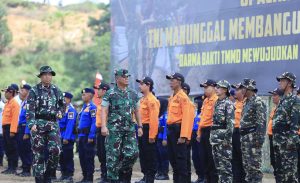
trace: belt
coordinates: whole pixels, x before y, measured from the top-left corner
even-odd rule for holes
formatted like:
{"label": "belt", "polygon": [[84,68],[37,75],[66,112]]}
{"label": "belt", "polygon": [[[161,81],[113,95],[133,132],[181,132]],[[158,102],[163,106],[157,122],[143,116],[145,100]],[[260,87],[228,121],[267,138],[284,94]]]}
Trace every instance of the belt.
{"label": "belt", "polygon": [[78,129],[78,133],[81,134],[89,134],[90,130],[90,128],[84,128],[82,129]]}
{"label": "belt", "polygon": [[240,131],[240,135],[243,136],[247,135],[247,134],[255,132],[257,128],[255,127],[249,127],[245,128],[241,128]]}
{"label": "belt", "polygon": [[273,133],[280,133],[285,131],[289,131],[290,130],[290,126],[285,124],[278,124],[272,129]]}
{"label": "belt", "polygon": [[51,121],[55,122],[57,120],[55,115],[47,115],[43,114],[39,115],[39,114],[34,117],[37,119],[46,120],[47,121]]}
{"label": "belt", "polygon": [[223,125],[214,125],[210,128],[213,130],[223,129],[227,129],[227,125],[225,124],[221,124]]}

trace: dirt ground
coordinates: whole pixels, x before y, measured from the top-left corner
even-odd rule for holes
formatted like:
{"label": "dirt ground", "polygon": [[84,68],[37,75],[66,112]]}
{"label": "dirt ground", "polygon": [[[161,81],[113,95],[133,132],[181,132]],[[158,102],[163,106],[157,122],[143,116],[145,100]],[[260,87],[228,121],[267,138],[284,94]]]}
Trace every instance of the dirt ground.
{"label": "dirt ground", "polygon": [[[20,182],[25,183],[29,183],[34,182],[34,178],[32,177],[25,178],[23,177],[19,177],[15,175],[6,175],[0,174],[0,183],[18,183]],[[80,181],[82,177],[81,176],[81,171],[79,163],[78,155],[76,153],[75,158],[75,169],[74,182],[76,181]],[[134,167],[133,177],[132,178],[132,182],[134,182],[141,179],[142,178],[142,174],[140,172],[140,166],[138,162],[137,162]],[[263,183],[275,183],[275,181],[272,175],[268,174],[265,174],[264,177]],[[97,156],[95,159],[95,167],[98,168],[100,167]],[[100,172],[95,172],[94,176],[94,180],[99,177],[100,177]],[[155,181],[155,183],[170,183],[173,181],[169,180],[171,181]],[[0,171],[4,170],[6,168],[6,164],[4,164],[4,167],[0,167]],[[193,173],[192,177],[192,181],[196,179],[196,175]],[[59,179],[60,175],[60,173],[58,170],[57,172],[57,176]],[[169,172],[170,178],[171,179],[172,178],[171,171]],[[22,170],[17,170],[20,171]],[[93,181],[96,182],[98,181]]]}

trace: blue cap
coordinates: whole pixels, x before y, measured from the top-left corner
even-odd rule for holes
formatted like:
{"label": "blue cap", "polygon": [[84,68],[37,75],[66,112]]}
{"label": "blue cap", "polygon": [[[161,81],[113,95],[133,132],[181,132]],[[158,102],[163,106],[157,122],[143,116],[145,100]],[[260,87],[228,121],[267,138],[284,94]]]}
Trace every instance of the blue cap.
{"label": "blue cap", "polygon": [[82,93],[88,93],[95,94],[94,89],[90,88],[86,88],[82,90]]}
{"label": "blue cap", "polygon": [[11,83],[11,87],[15,89],[14,90],[18,92],[19,90],[19,89],[18,85],[13,83],[12,85]]}
{"label": "blue cap", "polygon": [[204,87],[211,86],[215,87],[217,85],[216,81],[211,79],[207,79],[206,81],[200,84],[200,87]]}
{"label": "blue cap", "polygon": [[31,88],[32,87],[28,84],[23,84],[25,85],[21,85],[20,88],[23,89],[30,90]]}
{"label": "blue cap", "polygon": [[64,92],[63,95],[65,97],[71,99],[73,98],[73,95],[72,94],[68,92]]}
{"label": "blue cap", "polygon": [[229,93],[230,93],[231,96],[235,96],[235,89],[231,89]]}

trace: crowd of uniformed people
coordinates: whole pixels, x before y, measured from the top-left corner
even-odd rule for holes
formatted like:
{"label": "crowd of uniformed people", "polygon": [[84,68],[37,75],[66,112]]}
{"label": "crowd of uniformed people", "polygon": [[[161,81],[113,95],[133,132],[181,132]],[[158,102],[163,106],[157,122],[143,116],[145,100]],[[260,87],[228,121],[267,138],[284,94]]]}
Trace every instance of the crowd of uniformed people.
{"label": "crowd of uniformed people", "polygon": [[[54,181],[73,182],[74,168],[74,146],[77,145],[82,175],[82,182],[94,182],[95,156],[99,157],[101,176],[96,180],[103,183],[108,182],[130,183],[132,174],[132,168],[138,156],[143,178],[135,183],[152,183],[156,180],[169,180],[169,162],[172,167],[173,173],[173,182],[178,183],[232,183],[257,183],[262,182],[262,147],[267,133],[270,143],[270,157],[276,182],[281,183],[287,182],[291,183],[298,182],[299,125],[300,101],[299,97],[300,91],[296,89],[296,76],[292,73],[286,72],[274,79],[274,86],[278,80],[278,87],[270,92],[274,104],[267,123],[267,112],[266,104],[257,94],[256,82],[252,79],[243,79],[240,83],[232,84],[225,80],[217,81],[209,79],[199,85],[204,88],[204,95],[194,97],[193,102],[189,96],[190,87],[180,73],[176,73],[166,76],[173,92],[170,97],[156,97],[154,93],[154,82],[149,76],[137,80],[142,97],[138,97],[137,92],[127,87],[130,75],[126,69],[115,70],[115,84],[109,84],[104,82],[93,88],[83,88],[82,93],[83,106],[80,110],[76,110],[72,103],[73,96],[71,92],[61,92],[58,87],[51,83],[52,77],[57,74],[48,66],[43,66],[38,75],[42,82],[32,87],[28,84],[17,85],[13,84],[2,90],[5,96],[5,103],[1,101],[0,105],[2,129],[0,127],[0,166],[3,166],[4,152],[7,160],[7,168],[1,173],[26,177],[31,176],[32,171],[36,182],[49,182]],[[191,181],[193,164],[198,180]],[[92,102],[96,91],[100,100],[98,105]],[[21,162],[22,172],[17,172],[19,159]],[[61,173],[60,179],[55,176],[58,169]]]}

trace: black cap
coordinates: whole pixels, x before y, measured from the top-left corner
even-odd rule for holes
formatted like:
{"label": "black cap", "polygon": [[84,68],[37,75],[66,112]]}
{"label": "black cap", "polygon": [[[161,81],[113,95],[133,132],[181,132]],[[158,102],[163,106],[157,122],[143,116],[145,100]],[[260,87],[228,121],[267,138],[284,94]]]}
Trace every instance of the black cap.
{"label": "black cap", "polygon": [[278,88],[276,88],[272,91],[267,92],[273,95],[280,95],[280,96],[284,94],[283,91]]}
{"label": "black cap", "polygon": [[30,90],[31,88],[31,86],[27,84],[23,84],[25,85],[21,85],[20,88],[23,89]]}
{"label": "black cap", "polygon": [[217,85],[216,81],[211,79],[207,79],[205,82],[200,84],[200,87],[204,87],[211,86],[215,87]]}
{"label": "black cap", "polygon": [[98,89],[109,90],[110,88],[109,84],[108,84],[104,82],[100,82],[102,83],[98,86],[94,86],[94,89]]}
{"label": "black cap", "polygon": [[18,85],[13,83],[13,84],[10,85],[16,90],[14,91],[17,91],[18,93],[19,89]]}
{"label": "black cap", "polygon": [[166,75],[166,79],[170,80],[171,79],[176,79],[184,83],[185,80],[183,75],[179,73],[175,73],[171,75]]}
{"label": "black cap", "polygon": [[183,83],[182,85],[182,89],[186,90],[187,91],[187,95],[189,95],[190,91],[190,87],[187,83]]}
{"label": "black cap", "polygon": [[154,84],[153,80],[149,77],[144,77],[144,78],[140,80],[138,79],[136,79],[136,82],[141,83],[143,83],[150,86],[153,86]]}
{"label": "black cap", "polygon": [[6,88],[1,90],[1,91],[6,92],[6,91],[13,92],[18,92],[19,87],[18,89],[18,87],[16,88],[15,84],[11,84],[11,85],[6,87]]}
{"label": "black cap", "polygon": [[64,92],[63,95],[65,97],[71,99],[73,98],[73,95],[72,94],[68,92]]}
{"label": "black cap", "polygon": [[90,88],[86,88],[84,89],[83,89],[81,93],[88,93],[95,94],[94,89]]}

